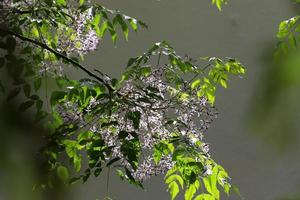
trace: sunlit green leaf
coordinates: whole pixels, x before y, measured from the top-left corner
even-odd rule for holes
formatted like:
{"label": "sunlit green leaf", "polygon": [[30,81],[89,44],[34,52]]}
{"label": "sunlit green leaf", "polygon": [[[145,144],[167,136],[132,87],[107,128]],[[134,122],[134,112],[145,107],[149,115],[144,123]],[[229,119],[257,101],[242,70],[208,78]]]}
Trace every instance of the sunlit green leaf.
{"label": "sunlit green leaf", "polygon": [[193,81],[191,85],[191,89],[195,89],[196,88],[200,85],[201,81],[202,80],[198,79],[194,81]]}
{"label": "sunlit green leaf", "polygon": [[170,183],[168,187],[168,189],[171,195],[171,199],[174,200],[178,194],[179,192],[179,188],[178,184],[174,181]]}
{"label": "sunlit green leaf", "polygon": [[287,20],[281,22],[279,26],[279,31],[278,29],[277,37],[280,39],[282,39],[286,37],[290,34],[292,33],[292,31],[295,27],[295,26],[299,19],[299,16],[298,16],[291,18]]}
{"label": "sunlit green leaf", "polygon": [[104,35],[108,28],[108,21],[105,21],[101,24],[100,29],[98,35],[99,37],[103,38]]}
{"label": "sunlit green leaf", "polygon": [[193,184],[189,185],[189,186],[185,193],[185,200],[192,200],[192,199],[199,188],[200,184],[199,186],[199,182],[197,179]]}
{"label": "sunlit green leaf", "polygon": [[84,4],[85,0],[79,0],[79,4],[80,6]]}
{"label": "sunlit green leaf", "polygon": [[136,31],[137,31],[138,27],[137,24],[137,20],[135,19],[131,19],[133,18],[129,19],[130,24],[133,30]]}
{"label": "sunlit green leaf", "polygon": [[221,11],[223,4],[224,6],[227,2],[227,0],[212,0],[212,4],[216,5],[219,10]]}
{"label": "sunlit green leaf", "polygon": [[215,200],[215,198],[209,194],[201,194],[197,196],[194,200]]}
{"label": "sunlit green leaf", "polygon": [[60,5],[65,6],[66,4],[66,0],[56,0],[57,4]]}
{"label": "sunlit green leaf", "polygon": [[174,174],[172,175],[171,175],[167,178],[166,178],[165,182],[166,184],[170,184],[174,181],[178,181],[176,182],[179,183],[182,189],[184,186],[184,181],[180,175]]}
{"label": "sunlit green leaf", "polygon": [[67,168],[63,166],[59,166],[57,169],[57,174],[59,178],[63,181],[66,181],[69,177],[69,173]]}
{"label": "sunlit green leaf", "polygon": [[34,36],[37,38],[39,37],[39,32],[36,26],[34,25],[31,30],[31,32],[33,35]]}
{"label": "sunlit green leaf", "polygon": [[118,14],[114,19],[114,24],[119,23],[121,27],[123,33],[126,39],[127,41],[128,39],[129,30],[127,25],[126,22],[125,22],[120,14]]}

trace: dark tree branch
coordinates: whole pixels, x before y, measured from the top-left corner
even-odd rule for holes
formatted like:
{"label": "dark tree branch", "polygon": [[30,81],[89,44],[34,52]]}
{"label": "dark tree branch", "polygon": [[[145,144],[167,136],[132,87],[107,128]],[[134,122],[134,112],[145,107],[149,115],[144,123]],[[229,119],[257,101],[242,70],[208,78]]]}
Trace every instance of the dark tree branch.
{"label": "dark tree branch", "polygon": [[63,59],[68,62],[79,68],[91,77],[95,78],[97,80],[102,83],[107,87],[110,92],[114,91],[114,88],[103,79],[87,69],[87,68],[83,66],[74,60],[63,54],[53,49],[47,45],[43,43],[37,41],[26,37],[14,32],[10,30],[7,30],[0,28],[0,32],[3,32],[7,34],[12,35],[22,40],[22,41],[26,41],[36,45],[40,47],[49,51],[54,54],[58,57]]}

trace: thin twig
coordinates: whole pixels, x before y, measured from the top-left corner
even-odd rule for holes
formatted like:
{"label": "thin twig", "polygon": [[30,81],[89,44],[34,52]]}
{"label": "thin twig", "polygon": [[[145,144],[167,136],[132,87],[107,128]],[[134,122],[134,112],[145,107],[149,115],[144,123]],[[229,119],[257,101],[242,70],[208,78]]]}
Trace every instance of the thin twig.
{"label": "thin twig", "polygon": [[209,64],[208,64],[200,70],[202,70],[202,73],[198,73],[193,76],[191,80],[189,80],[188,84],[189,82],[189,84],[193,82],[191,81],[193,81],[201,74],[203,74],[206,69],[212,65],[210,62]]}
{"label": "thin twig", "polygon": [[107,184],[106,187],[106,195],[105,199],[111,199],[109,196],[109,188],[110,174],[110,167],[108,167],[107,177],[106,184]]}
{"label": "thin twig", "polygon": [[102,83],[107,87],[109,91],[114,91],[114,88],[103,79],[92,72],[74,60],[63,54],[51,48],[47,45],[43,43],[37,41],[26,37],[12,31],[0,28],[0,32],[1,31],[10,35],[12,35],[24,41],[26,41],[36,45],[40,47],[49,51],[54,54],[58,57],[63,59],[68,62],[79,68],[91,77],[95,78],[97,80]]}
{"label": "thin twig", "polygon": [[157,63],[156,67],[158,67],[160,63],[161,56],[162,52],[162,50],[160,50],[158,57]]}

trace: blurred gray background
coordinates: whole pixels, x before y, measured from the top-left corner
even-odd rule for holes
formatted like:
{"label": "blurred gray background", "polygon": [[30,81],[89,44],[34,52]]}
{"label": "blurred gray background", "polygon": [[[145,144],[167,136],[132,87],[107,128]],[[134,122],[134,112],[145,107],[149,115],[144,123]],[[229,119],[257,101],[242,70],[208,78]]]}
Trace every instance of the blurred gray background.
{"label": "blurred gray background", "polygon": [[[109,8],[118,9],[130,16],[140,19],[149,25],[149,29],[130,33],[128,43],[123,38],[119,39],[115,48],[108,37],[102,41],[99,50],[87,56],[85,63],[118,78],[124,70],[128,58],[140,55],[156,42],[166,40],[173,46],[178,53],[183,55],[187,54],[196,58],[202,56],[235,57],[247,67],[247,73],[244,78],[231,77],[228,89],[219,89],[216,102],[220,115],[206,135],[206,140],[210,145],[213,158],[227,169],[232,179],[233,184],[237,185],[246,200],[295,200],[300,198],[300,148],[298,123],[300,118],[299,112],[300,108],[298,101],[299,85],[292,87],[290,98],[280,95],[274,96],[282,99],[273,105],[264,104],[261,107],[261,103],[266,97],[261,92],[270,80],[265,78],[272,68],[268,61],[276,44],[276,34],[279,22],[294,16],[297,12],[297,7],[290,0],[230,0],[228,5],[224,7],[223,12],[218,12],[216,8],[211,6],[210,0],[101,0],[97,1]],[[146,183],[146,191],[140,190],[123,182],[116,176],[112,176],[110,187],[111,197],[115,200],[160,200],[169,199],[162,177],[155,177]],[[97,179],[91,179],[84,185],[78,184],[67,189],[69,195],[62,199],[85,200],[104,199],[106,188],[106,172]],[[0,180],[0,194],[6,191],[6,182]],[[266,114],[268,105],[274,110]],[[11,197],[12,200],[25,199],[20,197]],[[15,158],[16,165],[21,162],[19,158]],[[25,177],[30,175],[22,169]],[[238,199],[234,195],[227,199]],[[23,190],[25,186],[17,186]],[[16,180],[10,184],[20,182]]]}

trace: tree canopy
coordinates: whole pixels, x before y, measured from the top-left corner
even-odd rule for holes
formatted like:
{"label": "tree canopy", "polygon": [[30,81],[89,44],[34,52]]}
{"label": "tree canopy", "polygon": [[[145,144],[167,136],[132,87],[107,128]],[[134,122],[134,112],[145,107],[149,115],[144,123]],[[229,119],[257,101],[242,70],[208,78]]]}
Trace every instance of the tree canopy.
{"label": "tree canopy", "polygon": [[[18,101],[18,99],[26,99],[18,105],[21,112],[28,112],[28,109],[35,109],[35,122],[44,124],[48,132],[41,152],[47,159],[49,170],[48,180],[35,187],[53,186],[51,180],[58,176],[65,184],[72,184],[78,181],[86,182],[91,175],[98,177],[105,168],[112,170],[129,183],[142,188],[145,181],[156,175],[163,174],[172,200],[183,190],[186,200],[207,200],[220,199],[220,187],[228,196],[231,189],[238,191],[236,187],[232,187],[229,176],[225,169],[210,156],[208,144],[204,141],[204,134],[218,114],[214,105],[216,88],[221,87],[227,88],[230,75],[245,75],[245,67],[235,59],[210,57],[198,59],[178,55],[172,46],[166,41],[157,42],[143,54],[129,59],[123,74],[119,79],[115,79],[97,69],[81,64],[86,54],[96,50],[104,35],[109,35],[113,43],[117,42],[121,32],[127,41],[129,33],[147,27],[146,23],[115,10],[108,9],[99,4],[81,0],[5,0],[0,3],[1,16],[0,27],[0,47],[4,54],[0,59],[0,68],[6,68],[9,81],[0,80],[0,90],[5,96],[7,101]],[[83,79],[72,81],[64,69],[68,67],[81,70]],[[293,26],[292,22],[281,24],[280,37],[285,37],[289,29]],[[226,0],[212,0],[213,3],[220,11]],[[54,79],[58,89],[49,91],[48,85]],[[65,163],[66,156],[73,167]]]}

